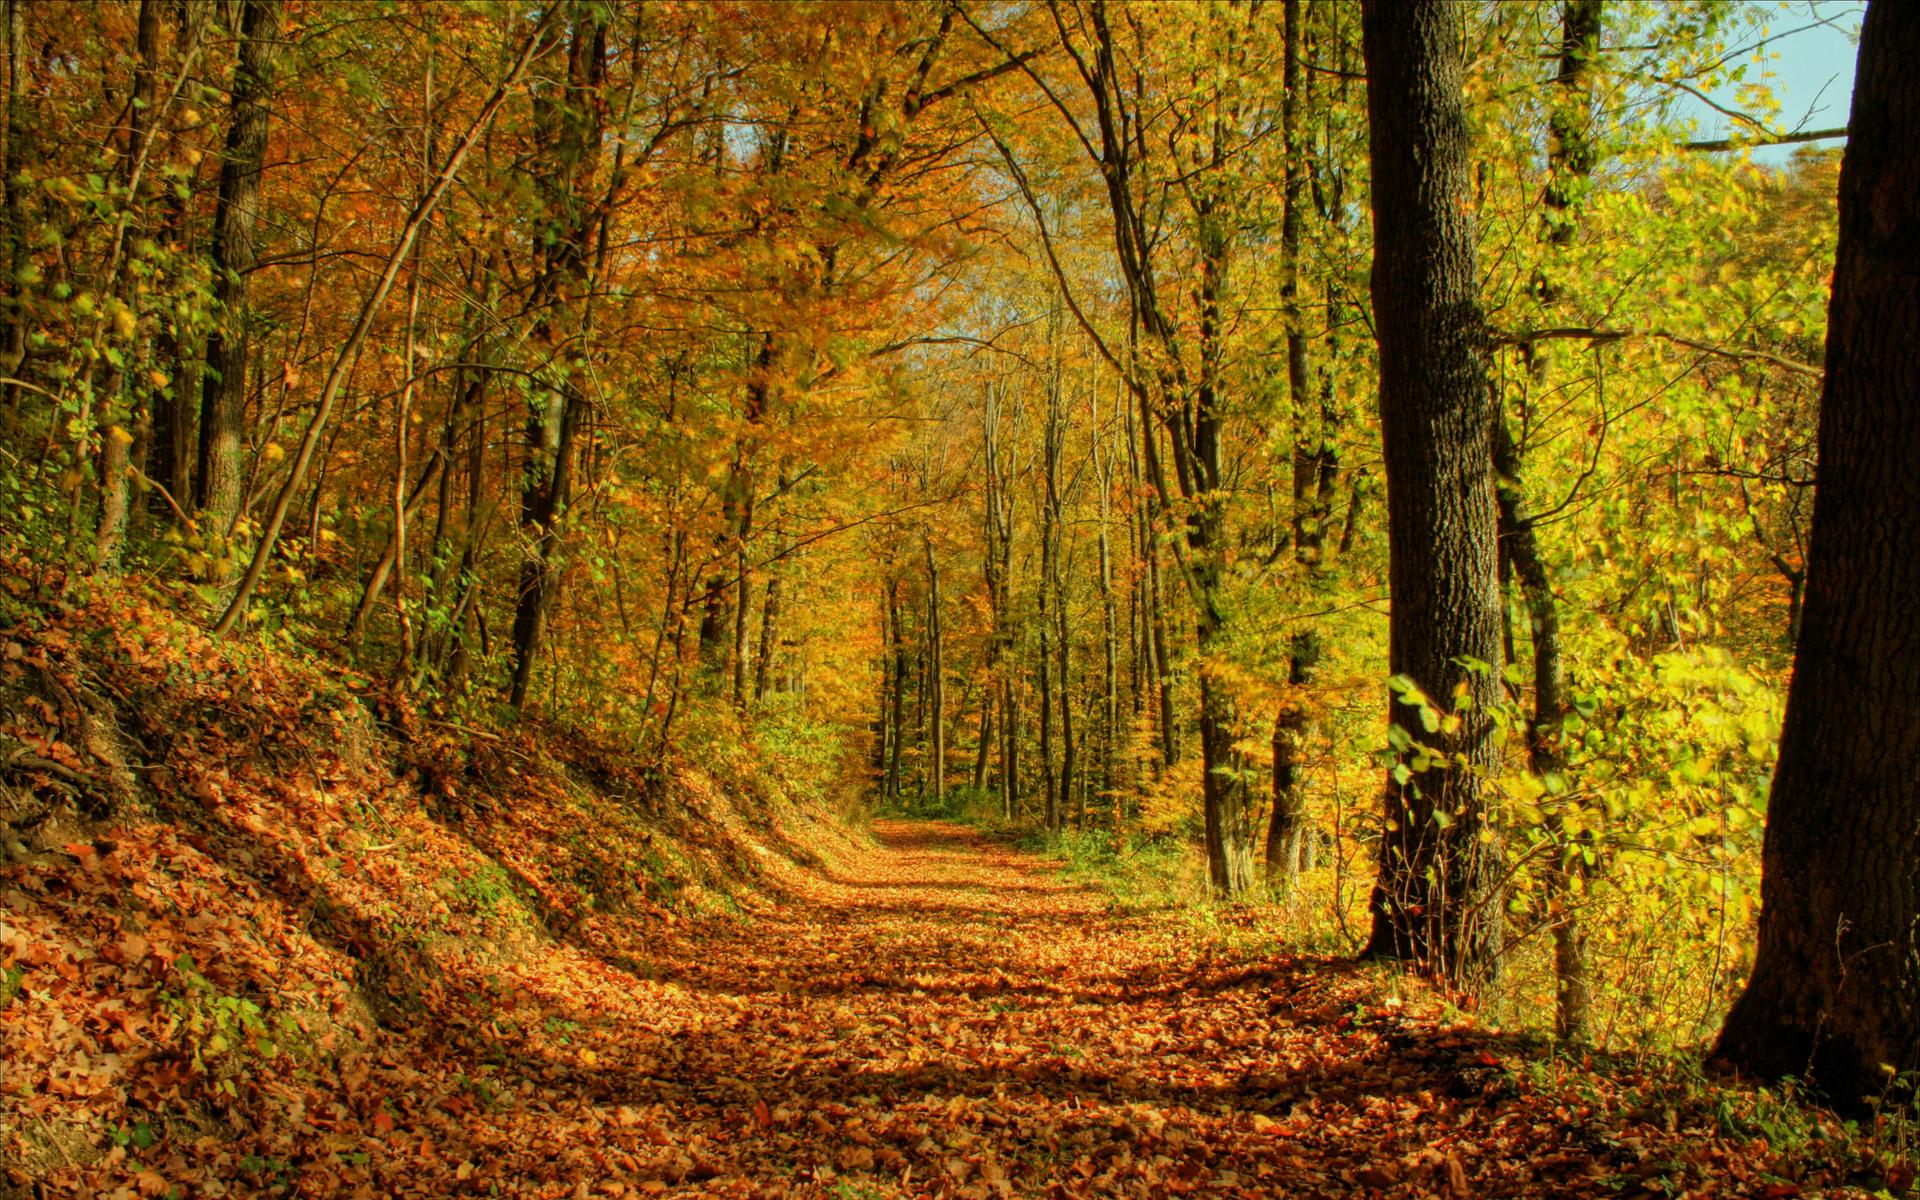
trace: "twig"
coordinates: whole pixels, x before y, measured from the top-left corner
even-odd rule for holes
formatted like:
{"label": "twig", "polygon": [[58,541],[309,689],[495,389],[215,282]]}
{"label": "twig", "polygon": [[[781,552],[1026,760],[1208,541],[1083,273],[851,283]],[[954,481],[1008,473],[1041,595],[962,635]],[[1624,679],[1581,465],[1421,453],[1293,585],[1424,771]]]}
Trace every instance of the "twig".
{"label": "twig", "polygon": [[183,525],[189,522],[190,518],[167,488],[157,482],[136,466],[129,464],[126,469],[145,486],[152,489],[162,496],[171,510]]}
{"label": "twig", "polygon": [[1638,338],[1664,341],[1711,355],[1735,360],[1758,361],[1813,379],[1824,379],[1824,369],[1765,351],[1724,346],[1660,329],[1624,329],[1597,327],[1555,327],[1542,329],[1499,332],[1494,337],[1495,344],[1517,346],[1552,340],[1584,340],[1596,343],[1628,340]]}

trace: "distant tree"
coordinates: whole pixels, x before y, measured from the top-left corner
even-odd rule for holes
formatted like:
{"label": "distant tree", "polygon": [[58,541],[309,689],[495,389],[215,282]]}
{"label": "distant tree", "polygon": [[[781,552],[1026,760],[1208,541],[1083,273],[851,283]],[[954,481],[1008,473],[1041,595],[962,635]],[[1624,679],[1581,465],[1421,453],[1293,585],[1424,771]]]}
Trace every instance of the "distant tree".
{"label": "distant tree", "polygon": [[1842,1107],[1854,1108],[1894,1083],[1895,1074],[1920,1069],[1920,781],[1920,555],[1920,478],[1912,467],[1920,453],[1920,371],[1912,349],[1920,339],[1920,141],[1920,81],[1910,67],[1920,54],[1920,10],[1877,1],[1864,17],[1851,119],[1839,187],[1840,227],[1830,309],[1805,607],[1768,813],[1757,958],[1748,985],[1727,1018],[1715,1052],[1721,1062],[1767,1077],[1807,1076]]}

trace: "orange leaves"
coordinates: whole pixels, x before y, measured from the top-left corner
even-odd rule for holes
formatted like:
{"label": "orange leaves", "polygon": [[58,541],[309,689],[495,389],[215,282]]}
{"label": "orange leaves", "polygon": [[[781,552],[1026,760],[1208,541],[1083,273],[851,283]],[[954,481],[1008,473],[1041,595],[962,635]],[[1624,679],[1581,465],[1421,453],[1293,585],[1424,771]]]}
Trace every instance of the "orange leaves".
{"label": "orange leaves", "polygon": [[[135,632],[153,613],[120,609],[122,632],[87,670],[114,676],[167,736],[148,752],[168,821],[137,812],[63,836],[62,848],[0,868],[0,1100],[11,1129],[71,1130],[73,1159],[27,1163],[18,1139],[0,1145],[3,1186],[71,1196],[271,1192],[323,1196],[512,1193],[534,1196],[724,1195],[1105,1196],[1131,1195],[1600,1196],[1654,1182],[1747,1196],[1830,1189],[1833,1174],[1724,1137],[1705,1111],[1642,1119],[1610,1080],[1578,1075],[1563,1087],[1517,1065],[1525,1049],[1437,1019],[1437,1003],[1378,996],[1368,976],[1343,965],[1195,947],[1189,925],[1111,911],[1104,897],[1066,885],[1032,860],[957,826],[877,822],[870,841],[796,811],[777,829],[747,818],[710,778],[685,769],[670,794],[684,811],[647,824],[569,774],[636,786],[617,754],[562,732],[460,741],[407,710],[387,714],[413,740],[399,769],[339,692],[276,659],[239,667],[193,641]],[[451,795],[401,778],[423,764],[462,782]],[[738,916],[684,903],[692,881],[739,907]],[[60,662],[73,648],[28,639],[22,653]]]}

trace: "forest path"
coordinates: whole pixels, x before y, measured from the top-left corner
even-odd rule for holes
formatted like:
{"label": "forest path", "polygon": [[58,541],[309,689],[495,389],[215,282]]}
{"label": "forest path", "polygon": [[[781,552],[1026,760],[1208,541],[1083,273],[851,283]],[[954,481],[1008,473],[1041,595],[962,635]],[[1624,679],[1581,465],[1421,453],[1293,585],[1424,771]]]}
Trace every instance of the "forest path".
{"label": "forest path", "polygon": [[[917,1195],[1569,1195],[1620,1177],[1622,1162],[1568,1110],[1511,1102],[1522,1089],[1481,1034],[1424,1023],[1377,999],[1365,972],[1320,960],[1223,961],[1206,957],[1171,919],[1112,912],[1103,895],[1064,883],[1047,863],[956,824],[878,821],[873,851],[834,872],[808,872],[781,905],[748,921],[702,924],[677,946],[649,946],[647,969],[609,1014],[576,1030],[585,1058],[561,1050],[531,1072],[548,1096],[578,1096],[560,1109],[598,1137],[555,1149],[555,1181],[573,1180],[578,1196],[669,1190],[685,1194],[874,1196]],[[551,998],[578,1014],[581,995]]]}

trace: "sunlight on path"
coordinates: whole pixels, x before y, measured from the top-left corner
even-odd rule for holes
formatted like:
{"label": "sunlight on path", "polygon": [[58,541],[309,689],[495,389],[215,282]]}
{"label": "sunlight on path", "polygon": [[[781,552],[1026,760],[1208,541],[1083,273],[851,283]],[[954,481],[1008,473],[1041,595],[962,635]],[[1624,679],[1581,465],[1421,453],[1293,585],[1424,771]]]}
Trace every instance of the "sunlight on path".
{"label": "sunlight on path", "polygon": [[[1368,1004],[1365,979],[1339,964],[1205,961],[1186,947],[1172,922],[1113,913],[1100,895],[1060,883],[1044,864],[957,825],[878,821],[875,850],[853,869],[784,874],[791,894],[751,920],[698,927],[677,945],[647,947],[624,978],[586,962],[565,986],[546,964],[529,964],[522,983],[547,992],[545,1022],[569,1025],[568,1045],[506,1064],[505,1087],[545,1096],[552,1157],[546,1168],[496,1173],[499,1182],[548,1194],[907,1195],[1560,1195],[1618,1172],[1584,1146],[1574,1125],[1504,1110],[1510,1083],[1472,1036],[1427,1026],[1408,1036],[1392,1008]],[[1524,1136],[1535,1153],[1506,1157],[1498,1147]],[[521,1139],[508,1154],[536,1150]]]}

